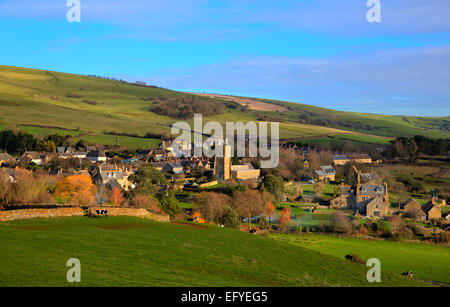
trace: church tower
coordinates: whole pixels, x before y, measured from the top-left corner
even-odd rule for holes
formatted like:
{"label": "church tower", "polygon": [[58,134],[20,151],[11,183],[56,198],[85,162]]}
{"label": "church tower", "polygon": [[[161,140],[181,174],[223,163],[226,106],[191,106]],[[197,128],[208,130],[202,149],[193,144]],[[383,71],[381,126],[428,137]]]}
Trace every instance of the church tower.
{"label": "church tower", "polygon": [[229,145],[224,145],[224,152],[223,157],[215,157],[214,170],[214,174],[217,180],[220,181],[225,181],[231,178],[231,146]]}

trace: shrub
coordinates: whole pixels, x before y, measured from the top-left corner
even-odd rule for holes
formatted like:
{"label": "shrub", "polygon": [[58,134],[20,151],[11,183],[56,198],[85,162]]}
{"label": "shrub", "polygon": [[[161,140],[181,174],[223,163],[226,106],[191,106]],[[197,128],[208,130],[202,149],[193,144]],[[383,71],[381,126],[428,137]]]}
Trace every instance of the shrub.
{"label": "shrub", "polygon": [[159,205],[162,211],[163,211],[167,214],[172,218],[182,213],[182,208],[179,203],[177,199],[174,196],[170,195],[165,195],[165,193],[162,193],[158,195],[158,199],[160,203]]}
{"label": "shrub", "polygon": [[153,212],[160,213],[161,211],[160,207],[158,205],[157,201],[153,198],[149,196],[145,195],[138,195],[134,196],[131,202],[131,206],[135,208],[139,208],[146,209]]}
{"label": "shrub", "polygon": [[240,227],[240,223],[239,218],[237,214],[231,207],[227,206],[226,209],[226,211],[223,217],[222,218],[222,222],[225,227],[233,229],[239,229]]}
{"label": "shrub", "polygon": [[342,214],[338,213],[333,213],[331,220],[330,227],[332,232],[341,233],[351,233],[353,228],[352,229],[352,225],[350,221],[347,217]]}

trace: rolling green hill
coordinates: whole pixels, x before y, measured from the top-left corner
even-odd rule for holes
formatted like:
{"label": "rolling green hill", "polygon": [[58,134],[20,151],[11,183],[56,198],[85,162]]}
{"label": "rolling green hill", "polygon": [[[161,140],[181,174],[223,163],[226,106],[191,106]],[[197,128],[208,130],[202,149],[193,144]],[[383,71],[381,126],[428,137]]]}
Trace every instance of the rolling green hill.
{"label": "rolling green hill", "polygon": [[74,286],[66,281],[67,268],[66,263],[69,258],[78,258],[81,263],[81,286],[264,286],[268,287],[277,286],[426,286],[430,284],[382,271],[382,282],[373,284],[366,281],[367,266],[348,262],[341,257],[337,258],[285,242],[219,227],[188,224],[165,224],[137,218],[111,217],[103,219],[91,219],[85,218],[45,219],[0,223],[0,239],[2,246],[0,257],[0,286]]}
{"label": "rolling green hill", "polygon": [[[144,87],[108,79],[40,70],[5,66],[0,66],[0,127],[15,126],[38,135],[54,132],[71,135],[76,139],[84,138],[93,143],[114,144],[118,143],[133,148],[156,146],[161,135],[170,135],[170,128],[173,123],[180,120],[168,116],[173,116],[174,108],[181,107],[175,112],[179,117],[191,106],[194,111],[208,106],[208,115],[203,121],[215,120],[223,123],[227,121],[271,120],[280,122],[281,138],[296,140],[321,137],[326,138],[337,135],[342,139],[384,143],[391,137],[421,134],[433,137],[449,137],[449,132],[442,132],[449,127],[449,118],[427,118],[377,115],[342,112],[300,104],[267,100],[249,99],[263,107],[249,108],[244,104],[235,101],[236,97],[229,96],[217,97],[184,93],[153,87]],[[154,139],[146,139],[141,137],[150,132]],[[380,136],[380,138],[367,138],[367,134]],[[129,136],[112,136],[119,133]]]}

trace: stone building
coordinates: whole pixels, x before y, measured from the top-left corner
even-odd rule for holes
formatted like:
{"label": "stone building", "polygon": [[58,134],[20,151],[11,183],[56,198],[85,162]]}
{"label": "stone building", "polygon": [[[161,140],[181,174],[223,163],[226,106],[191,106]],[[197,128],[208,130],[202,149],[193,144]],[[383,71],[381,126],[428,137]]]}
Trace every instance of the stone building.
{"label": "stone building", "polygon": [[403,207],[404,213],[406,218],[407,217],[417,219],[421,219],[422,214],[420,214],[424,212],[421,209],[422,207],[415,199],[411,198],[408,200],[407,200]]}
{"label": "stone building", "polygon": [[333,168],[332,166],[320,166],[320,170],[314,170],[313,175],[318,181],[322,181],[326,182],[335,181],[336,172]]}
{"label": "stone building", "polygon": [[349,209],[368,217],[373,217],[377,218],[386,216],[389,212],[389,204],[388,187],[386,181],[382,184],[373,180],[372,176],[364,176],[354,167],[355,172],[355,180],[354,185],[347,186],[341,185],[341,194],[339,197],[335,198],[330,201],[330,207],[338,209]]}
{"label": "stone building", "polygon": [[255,168],[250,164],[236,165],[232,165],[231,158],[231,146],[225,144],[224,149],[224,157],[215,157],[214,170],[214,175],[218,181],[225,181],[230,179],[241,180],[245,180],[258,179],[260,176],[260,170]]}
{"label": "stone building", "polygon": [[429,221],[434,220],[438,220],[442,218],[442,214],[440,206],[437,204],[436,203],[434,197],[432,200],[423,206],[422,207],[422,211],[424,212],[426,216],[426,220]]}

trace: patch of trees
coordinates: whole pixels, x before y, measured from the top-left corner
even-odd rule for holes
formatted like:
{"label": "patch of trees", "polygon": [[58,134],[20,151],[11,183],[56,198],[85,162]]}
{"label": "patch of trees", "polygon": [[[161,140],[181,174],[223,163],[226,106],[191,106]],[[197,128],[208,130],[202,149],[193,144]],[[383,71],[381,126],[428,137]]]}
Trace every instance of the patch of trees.
{"label": "patch of trees", "polygon": [[378,127],[374,127],[360,121],[350,121],[330,118],[329,114],[316,113],[296,108],[290,106],[288,109],[294,112],[299,113],[298,118],[301,123],[309,124],[314,125],[325,126],[344,127],[356,130],[374,131],[379,129]]}
{"label": "patch of trees", "polygon": [[140,194],[143,195],[156,195],[159,190],[158,185],[167,185],[167,180],[162,173],[152,166],[147,165],[142,167],[134,174],[130,176],[129,180],[136,184],[136,188],[132,191],[136,195]]}
{"label": "patch of trees", "polygon": [[64,136],[56,134],[46,136],[43,140],[38,140],[32,135],[28,133],[20,131],[9,130],[0,131],[0,149],[6,151],[11,154],[22,154],[26,151],[41,151],[54,152],[58,146],[69,146],[71,136],[68,135]]}
{"label": "patch of trees", "polygon": [[203,114],[203,116],[222,115],[224,112],[224,104],[218,101],[209,100],[203,99],[199,97],[186,95],[181,97],[160,99],[148,110],[157,114],[179,119],[187,119],[191,118],[196,114]]}
{"label": "patch of trees", "polygon": [[0,149],[4,150],[11,154],[21,154],[28,150],[35,150],[38,148],[43,148],[43,144],[37,141],[34,136],[25,132],[21,132],[15,133],[10,130],[0,131]]}
{"label": "patch of trees", "polygon": [[54,192],[58,183],[59,179],[58,177],[49,175],[42,171],[33,172],[23,169],[15,169],[15,181],[11,182],[9,174],[6,169],[0,169],[0,204],[7,205],[24,205],[39,204],[52,205],[56,203],[51,193]]}
{"label": "patch of trees", "polygon": [[417,135],[411,138],[401,137],[396,139],[389,144],[383,153],[383,156],[387,158],[398,158],[405,161],[414,163],[416,162],[420,154],[428,155],[433,156],[440,156],[438,155],[448,156],[450,151],[450,139],[433,139],[422,136]]}
{"label": "patch of trees", "polygon": [[246,218],[250,228],[251,218],[265,213],[266,205],[267,195],[256,190],[236,190],[231,197],[223,193],[209,192],[202,192],[196,197],[196,201],[198,204],[198,209],[206,221],[221,224],[227,227],[236,229],[239,228],[240,220]]}

